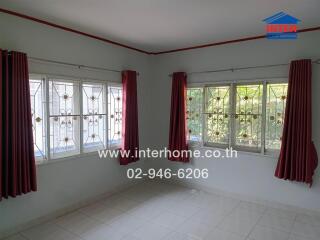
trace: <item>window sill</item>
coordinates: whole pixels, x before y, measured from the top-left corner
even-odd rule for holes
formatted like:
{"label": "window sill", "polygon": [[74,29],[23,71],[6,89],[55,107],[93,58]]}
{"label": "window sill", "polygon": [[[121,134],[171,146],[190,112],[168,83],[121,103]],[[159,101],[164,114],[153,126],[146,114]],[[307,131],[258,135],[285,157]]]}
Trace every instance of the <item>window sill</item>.
{"label": "window sill", "polygon": [[[253,152],[241,150],[233,149],[242,155],[246,155],[262,157],[273,159],[277,159],[279,155],[279,151],[276,150],[272,151],[268,151],[264,154],[256,152]],[[202,143],[190,142],[188,143],[191,150],[199,149],[202,150],[217,150],[224,151],[226,148],[217,147],[204,145]]]}
{"label": "window sill", "polygon": [[[41,166],[53,164],[62,162],[67,161],[72,161],[81,158],[91,157],[95,157],[99,158],[98,150],[91,152],[85,152],[83,153],[70,156],[63,157],[50,159],[51,160],[43,159],[36,159],[36,166],[42,167]],[[115,150],[120,148],[119,146],[115,146],[107,149],[100,149],[103,150]]]}

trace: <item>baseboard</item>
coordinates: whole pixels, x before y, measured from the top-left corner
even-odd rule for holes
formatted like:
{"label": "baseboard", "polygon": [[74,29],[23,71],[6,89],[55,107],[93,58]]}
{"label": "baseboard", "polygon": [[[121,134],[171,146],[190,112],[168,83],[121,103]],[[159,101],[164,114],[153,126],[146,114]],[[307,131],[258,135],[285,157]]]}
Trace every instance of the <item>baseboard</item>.
{"label": "baseboard", "polygon": [[237,193],[229,192],[214,188],[205,186],[202,184],[191,182],[186,182],[171,178],[171,179],[165,181],[167,182],[178,185],[188,188],[196,189],[202,191],[215,194],[221,195],[226,197],[230,197],[238,200],[250,202],[264,205],[268,207],[281,209],[291,211],[298,213],[305,214],[312,216],[320,217],[320,211],[316,209],[311,209],[303,208],[291,205],[273,201],[261,199],[251,196],[244,195]]}
{"label": "baseboard", "polygon": [[134,181],[136,182],[132,182],[119,186],[117,186],[113,188],[107,192],[94,197],[89,198],[85,200],[81,201],[67,207],[58,210],[51,213],[47,215],[36,218],[35,219],[23,224],[18,225],[4,231],[0,232],[0,240],[35,226],[55,219],[56,218],[72,212],[77,210],[81,208],[94,203],[102,199],[110,196],[117,193],[124,191],[129,188],[133,186],[141,183],[141,181]]}

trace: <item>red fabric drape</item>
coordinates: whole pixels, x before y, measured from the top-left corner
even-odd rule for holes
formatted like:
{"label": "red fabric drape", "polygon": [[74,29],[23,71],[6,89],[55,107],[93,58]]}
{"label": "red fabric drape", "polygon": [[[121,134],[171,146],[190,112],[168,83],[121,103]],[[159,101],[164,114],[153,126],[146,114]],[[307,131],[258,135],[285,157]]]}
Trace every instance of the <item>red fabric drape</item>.
{"label": "red fabric drape", "polygon": [[[186,135],[186,95],[187,81],[187,77],[186,73],[182,72],[173,73],[172,80],[171,105],[170,123],[169,142],[169,150],[171,153],[168,158],[169,160],[174,161],[185,162],[189,162],[189,157],[184,151],[188,150],[187,140]],[[178,157],[174,152],[175,152],[180,153]]]}
{"label": "red fabric drape", "polygon": [[36,176],[36,169],[34,153],[31,108],[27,56],[23,53],[13,52],[9,53],[5,51],[0,50],[0,200],[3,198],[13,197],[33,191],[37,191]]}
{"label": "red fabric drape", "polygon": [[120,165],[126,165],[132,162],[139,160],[139,157],[137,153],[139,149],[139,142],[138,119],[138,115],[137,92],[137,73],[134,71],[128,70],[122,72],[123,97],[122,102],[122,142],[121,151],[125,151],[130,152],[129,157],[120,156]]}
{"label": "red fabric drape", "polygon": [[312,178],[318,162],[316,150],[312,140],[312,122],[311,115],[312,109],[311,96],[312,60],[298,60],[291,62],[290,68],[287,100],[286,107],[281,149],[278,163],[275,172],[275,176],[282,179],[307,183],[312,185]]}

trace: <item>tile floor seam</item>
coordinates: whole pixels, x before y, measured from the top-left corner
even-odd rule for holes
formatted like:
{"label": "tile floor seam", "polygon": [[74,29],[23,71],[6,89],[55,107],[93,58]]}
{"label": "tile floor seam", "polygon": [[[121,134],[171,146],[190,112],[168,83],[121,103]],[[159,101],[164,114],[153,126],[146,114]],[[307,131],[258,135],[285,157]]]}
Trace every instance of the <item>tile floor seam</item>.
{"label": "tile floor seam", "polygon": [[252,233],[256,227],[256,225],[257,227],[259,222],[267,211],[267,209],[265,209],[259,218],[250,231],[246,236],[245,238],[246,240],[250,240],[250,238],[249,238]]}
{"label": "tile floor seam", "polygon": [[61,226],[56,224],[56,223],[53,224],[60,228],[67,232],[68,232],[76,236],[82,240],[86,240],[84,239],[80,236],[80,235],[65,228]]}
{"label": "tile floor seam", "polygon": [[[287,231],[281,228],[281,229],[274,226],[266,225],[259,224],[259,222],[260,222],[262,218],[260,219],[259,220],[257,225],[265,228],[269,228],[274,230],[279,231],[285,232],[291,234],[293,226],[294,226],[295,220],[292,221],[291,226],[291,230],[289,231]],[[288,220],[287,218],[280,217],[278,218],[282,218]],[[266,215],[261,216],[263,217]]]}

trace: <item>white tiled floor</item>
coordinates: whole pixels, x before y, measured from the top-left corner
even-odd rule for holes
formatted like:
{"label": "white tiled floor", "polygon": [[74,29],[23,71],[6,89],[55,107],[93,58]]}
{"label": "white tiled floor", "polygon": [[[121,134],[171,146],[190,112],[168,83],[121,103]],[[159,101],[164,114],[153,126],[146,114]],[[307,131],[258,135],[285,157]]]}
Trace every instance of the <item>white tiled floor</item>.
{"label": "white tiled floor", "polygon": [[202,240],[320,240],[320,218],[314,217],[285,210],[271,208],[261,205],[242,201],[222,196],[189,189],[180,186],[150,182],[134,186],[127,190],[49,222],[29,229],[5,240]]}

